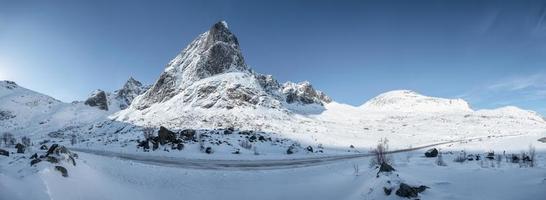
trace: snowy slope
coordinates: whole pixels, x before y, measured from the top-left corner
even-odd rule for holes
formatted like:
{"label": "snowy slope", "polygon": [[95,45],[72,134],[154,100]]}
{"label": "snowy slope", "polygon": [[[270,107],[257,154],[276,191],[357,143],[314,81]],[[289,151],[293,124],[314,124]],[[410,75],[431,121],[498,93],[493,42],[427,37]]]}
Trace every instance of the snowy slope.
{"label": "snowy slope", "polygon": [[321,146],[344,151],[351,145],[363,149],[374,146],[379,139],[385,137],[393,139],[392,145],[399,147],[465,138],[514,135],[526,134],[543,131],[546,125],[542,117],[534,113],[515,108],[503,108],[491,110],[473,111],[467,102],[461,99],[449,99],[425,96],[409,90],[397,90],[381,94],[358,107],[338,103],[332,100],[325,94],[315,89],[308,82],[279,84],[272,76],[256,73],[245,64],[237,39],[224,22],[219,22],[197,38],[169,63],[155,84],[142,95],[138,96],[130,107],[110,116],[110,119],[117,123],[106,122],[87,130],[103,136],[113,132],[121,134],[128,140],[140,137],[142,127],[155,127],[164,126],[175,131],[189,128],[210,130],[231,128],[260,131],[301,143],[304,146]]}
{"label": "snowy slope", "polygon": [[360,107],[363,109],[369,111],[392,112],[470,112],[472,110],[467,102],[461,99],[448,99],[425,96],[409,90],[396,90],[394,91],[386,92],[368,101]]}
{"label": "snowy slope", "polygon": [[108,113],[95,108],[90,107],[78,102],[72,103],[64,103],[51,97],[27,89],[19,86],[13,82],[9,81],[0,81],[0,113],[3,113],[0,119],[0,126],[3,132],[10,132],[16,135],[34,135],[43,136],[47,133],[68,127],[75,127],[84,125],[104,117],[108,115]]}

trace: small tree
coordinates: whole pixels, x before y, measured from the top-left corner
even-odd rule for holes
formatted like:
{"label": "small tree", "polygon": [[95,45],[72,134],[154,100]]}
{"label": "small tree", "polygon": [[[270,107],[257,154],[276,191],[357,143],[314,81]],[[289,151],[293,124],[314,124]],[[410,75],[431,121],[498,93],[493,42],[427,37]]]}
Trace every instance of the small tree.
{"label": "small tree", "polygon": [[75,145],[77,142],[77,136],[74,134],[71,135],[71,139],[70,142],[71,140],[71,145]]}
{"label": "small tree", "polygon": [[531,167],[535,167],[536,165],[536,150],[534,146],[533,145],[529,145],[529,155],[528,155],[530,159],[529,162],[529,166]]}
{"label": "small tree", "polygon": [[360,175],[359,170],[359,165],[355,163],[353,165],[354,174],[355,176],[359,176]]}
{"label": "small tree", "polygon": [[29,137],[23,136],[21,139],[21,143],[27,147],[31,146],[31,139]]}
{"label": "small tree", "polygon": [[387,156],[388,150],[388,139],[386,138],[384,138],[380,140],[376,148],[377,149],[372,150],[373,157],[370,162],[371,167],[372,166],[381,165],[384,163],[389,164],[391,164],[392,159],[391,158]]}
{"label": "small tree", "polygon": [[439,152],[437,157],[436,164],[439,166],[446,166],[448,165],[444,162],[443,157],[441,152]]}
{"label": "small tree", "polygon": [[13,135],[13,134],[6,132],[4,133],[3,133],[1,138],[5,145],[6,146],[11,146],[15,145],[16,141],[16,140]]}

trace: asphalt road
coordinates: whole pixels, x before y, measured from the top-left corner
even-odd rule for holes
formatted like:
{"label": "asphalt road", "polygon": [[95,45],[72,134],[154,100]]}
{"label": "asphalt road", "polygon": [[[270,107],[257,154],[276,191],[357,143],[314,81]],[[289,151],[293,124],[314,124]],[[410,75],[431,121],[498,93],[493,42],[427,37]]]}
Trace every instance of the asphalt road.
{"label": "asphalt road", "polygon": [[[216,160],[194,159],[167,157],[157,157],[146,155],[127,154],[107,151],[78,148],[71,148],[72,151],[127,160],[154,165],[176,167],[197,169],[220,170],[266,170],[281,169],[305,167],[320,165],[334,162],[373,156],[373,154],[368,153],[364,153],[344,155],[337,155],[316,157],[292,159],[266,160]],[[458,140],[454,141],[448,141],[411,148],[397,150],[388,152],[392,154],[411,151],[446,144],[459,142],[463,140]]]}

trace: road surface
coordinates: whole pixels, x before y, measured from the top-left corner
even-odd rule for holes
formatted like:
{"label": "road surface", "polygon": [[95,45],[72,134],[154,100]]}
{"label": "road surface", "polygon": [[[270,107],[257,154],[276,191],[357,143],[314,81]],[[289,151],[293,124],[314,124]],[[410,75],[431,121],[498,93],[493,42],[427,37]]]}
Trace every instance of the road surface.
{"label": "road surface", "polygon": [[[76,148],[71,148],[72,151],[122,159],[148,164],[164,166],[199,169],[220,170],[267,170],[306,167],[320,165],[340,161],[373,156],[371,153],[363,153],[344,155],[336,155],[316,157],[292,159],[266,160],[216,160],[194,159],[167,157],[157,157],[146,155],[141,155],[121,153],[99,150]],[[445,144],[460,142],[460,140],[437,143],[411,148],[397,150],[389,152],[390,154],[396,153],[412,151]]]}

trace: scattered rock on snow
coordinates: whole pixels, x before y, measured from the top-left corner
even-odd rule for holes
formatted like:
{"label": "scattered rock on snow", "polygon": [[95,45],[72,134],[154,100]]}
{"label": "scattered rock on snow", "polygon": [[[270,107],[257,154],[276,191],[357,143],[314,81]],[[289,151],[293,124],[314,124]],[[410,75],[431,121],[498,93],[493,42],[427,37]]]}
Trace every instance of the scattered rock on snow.
{"label": "scattered rock on snow", "polygon": [[3,150],[5,149],[0,149],[0,155],[4,156],[8,156],[9,158],[9,151]]}
{"label": "scattered rock on snow", "polygon": [[165,144],[173,141],[176,140],[176,134],[173,132],[162,126],[161,126],[158,132],[159,141],[161,145],[163,145]]}
{"label": "scattered rock on snow", "polygon": [[62,166],[55,166],[55,170],[59,171],[59,173],[60,171],[63,177],[68,177],[68,173],[66,168]]}
{"label": "scattered rock on snow", "polygon": [[418,194],[426,190],[429,187],[425,186],[413,187],[408,185],[404,183],[401,183],[399,189],[396,191],[396,195],[407,198],[413,198],[418,197]]}
{"label": "scattered rock on snow", "polygon": [[436,148],[432,148],[425,152],[425,156],[428,157],[437,157],[438,153],[438,150]]}
{"label": "scattered rock on snow", "polygon": [[377,173],[384,172],[391,172],[396,170],[390,165],[384,162],[380,165],[379,172]]}

